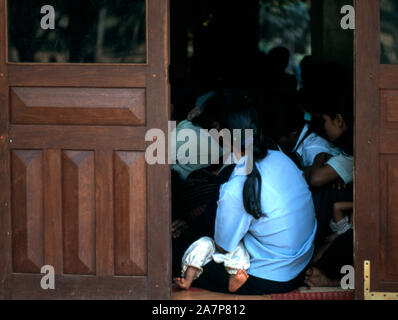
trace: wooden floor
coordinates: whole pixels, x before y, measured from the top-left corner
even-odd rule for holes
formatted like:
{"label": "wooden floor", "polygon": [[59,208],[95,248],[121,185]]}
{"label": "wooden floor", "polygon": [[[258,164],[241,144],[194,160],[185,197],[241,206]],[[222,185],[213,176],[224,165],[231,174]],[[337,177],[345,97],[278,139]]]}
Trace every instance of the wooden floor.
{"label": "wooden floor", "polygon": [[[278,295],[249,296],[245,296],[233,294],[224,294],[212,292],[200,289],[193,288],[189,290],[182,290],[174,289],[172,295],[172,300],[273,300],[278,299]],[[303,287],[294,292],[297,294],[307,295],[315,293],[344,293],[345,291],[338,287],[329,287],[309,288]],[[284,296],[280,296],[283,301]]]}

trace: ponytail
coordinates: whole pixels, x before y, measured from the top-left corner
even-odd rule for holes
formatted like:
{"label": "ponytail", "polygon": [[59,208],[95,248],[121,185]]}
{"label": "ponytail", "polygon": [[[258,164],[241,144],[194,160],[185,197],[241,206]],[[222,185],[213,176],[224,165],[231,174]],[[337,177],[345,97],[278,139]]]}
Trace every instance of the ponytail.
{"label": "ponytail", "polygon": [[266,143],[262,138],[258,138],[253,148],[253,168],[252,172],[248,175],[243,188],[243,201],[245,210],[250,214],[256,219],[259,219],[263,214],[261,207],[261,189],[262,181],[260,173],[257,167],[256,163],[262,160],[266,157],[268,153]]}
{"label": "ponytail", "polygon": [[[249,157],[253,156],[253,170],[247,177],[243,189],[243,202],[245,210],[256,219],[259,219],[263,214],[261,207],[261,176],[256,164],[267,156],[269,143],[263,136],[259,114],[251,101],[246,96],[228,91],[225,91],[214,96],[213,99],[217,99],[218,95],[220,95],[219,101],[223,101],[226,110],[224,127],[228,129],[232,132],[235,128],[244,131],[247,129],[253,129],[253,154],[248,154],[245,156]],[[241,147],[245,148],[246,141],[246,137],[244,137]]]}

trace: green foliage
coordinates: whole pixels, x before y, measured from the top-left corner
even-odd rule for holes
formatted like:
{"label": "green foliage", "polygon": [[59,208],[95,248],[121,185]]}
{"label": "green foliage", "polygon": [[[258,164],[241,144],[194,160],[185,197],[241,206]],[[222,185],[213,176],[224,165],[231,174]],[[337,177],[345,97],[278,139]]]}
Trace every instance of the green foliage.
{"label": "green foliage", "polygon": [[[146,47],[146,31],[145,0],[86,0],[82,1],[70,0],[19,0],[17,1],[8,1],[9,43],[9,61],[14,62],[113,62],[117,63],[124,62],[144,62]],[[40,9],[45,4],[53,6],[55,10],[55,30],[42,30],[40,24],[41,20],[44,15],[40,13]]]}
{"label": "green foliage", "polygon": [[380,0],[381,14],[381,35],[380,33],[381,41],[381,63],[386,64],[398,64],[398,41],[397,43],[398,35],[398,1],[394,0]]}
{"label": "green foliage", "polygon": [[291,51],[302,55],[310,53],[311,41],[310,18],[310,0],[260,0],[259,5],[260,11],[259,15],[260,31],[260,50],[267,52],[275,46],[282,45],[290,49]]}

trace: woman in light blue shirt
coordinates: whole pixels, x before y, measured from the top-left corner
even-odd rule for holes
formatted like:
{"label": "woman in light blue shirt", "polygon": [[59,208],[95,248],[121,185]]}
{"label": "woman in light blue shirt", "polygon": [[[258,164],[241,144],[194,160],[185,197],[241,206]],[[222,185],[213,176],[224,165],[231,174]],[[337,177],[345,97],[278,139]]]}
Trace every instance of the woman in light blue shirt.
{"label": "woman in light blue shirt", "polygon": [[[256,111],[251,106],[244,106],[236,110],[228,110],[228,129],[254,129],[253,157],[255,164],[252,171],[248,176],[236,175],[236,170],[245,165],[248,155],[244,156],[240,161],[228,182],[221,186],[215,226],[215,242],[219,252],[226,253],[235,250],[241,240],[250,255],[250,267],[247,271],[249,278],[237,292],[239,294],[265,294],[289,292],[303,285],[305,269],[312,257],[314,248],[313,242],[316,231],[316,218],[311,193],[302,172],[297,167],[288,157],[281,152],[268,150],[262,136],[261,129]],[[218,264],[213,261],[204,266],[202,276],[193,282],[193,286],[219,292],[228,292],[229,276],[222,264]]]}

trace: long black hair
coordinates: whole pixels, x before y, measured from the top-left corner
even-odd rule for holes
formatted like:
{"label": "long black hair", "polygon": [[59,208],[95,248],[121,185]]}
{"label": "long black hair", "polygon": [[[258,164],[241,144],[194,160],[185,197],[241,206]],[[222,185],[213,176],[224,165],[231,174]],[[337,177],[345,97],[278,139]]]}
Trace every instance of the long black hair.
{"label": "long black hair", "polygon": [[260,173],[256,165],[256,163],[265,158],[268,154],[267,141],[264,137],[262,131],[260,118],[256,109],[246,97],[241,95],[234,96],[230,96],[226,118],[226,123],[227,127],[231,132],[235,129],[240,129],[242,133],[242,147],[247,149],[247,139],[245,136],[245,129],[253,129],[253,171],[248,175],[243,188],[243,201],[245,210],[256,219],[258,219],[264,215],[261,208],[261,187],[262,181]]}
{"label": "long black hair", "polygon": [[337,147],[338,147],[345,153],[349,155],[353,155],[354,129],[354,118],[352,102],[352,96],[345,92],[337,95],[333,98],[329,99],[325,103],[322,113],[329,116],[333,121],[339,113],[344,120],[346,124],[347,128],[345,132],[335,141],[332,143]]}
{"label": "long black hair", "polygon": [[221,91],[217,92],[205,102],[203,106],[203,110],[200,115],[196,116],[192,121],[193,124],[200,127],[204,129],[210,130],[214,128],[216,123],[223,123],[225,115],[226,102],[225,101],[226,97],[226,93],[222,93]]}

